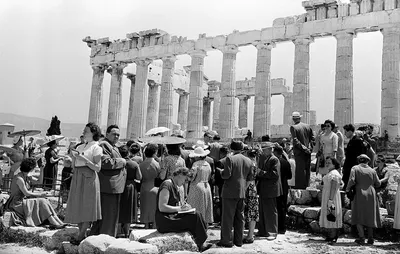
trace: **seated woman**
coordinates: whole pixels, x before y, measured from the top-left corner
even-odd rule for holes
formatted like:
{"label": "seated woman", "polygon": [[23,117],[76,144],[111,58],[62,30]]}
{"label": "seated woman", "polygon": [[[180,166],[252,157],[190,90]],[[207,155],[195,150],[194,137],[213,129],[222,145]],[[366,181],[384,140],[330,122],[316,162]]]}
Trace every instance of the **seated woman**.
{"label": "seated woman", "polygon": [[207,226],[202,216],[198,211],[190,213],[177,213],[191,209],[190,205],[185,203],[181,205],[180,200],[180,196],[178,188],[186,182],[189,174],[189,169],[182,167],[178,167],[172,174],[171,178],[164,181],[159,188],[156,203],[157,205],[155,218],[157,230],[161,233],[169,233],[173,232],[177,233],[182,232],[190,232],[193,236],[195,242],[198,247],[200,252],[204,251],[210,248],[212,244],[203,245],[207,238]]}
{"label": "seated woman", "polygon": [[48,195],[43,192],[35,193],[29,190],[30,186],[29,185],[28,173],[34,169],[36,165],[35,159],[31,158],[25,158],[21,163],[20,168],[20,172],[14,176],[11,185],[11,194],[5,205],[5,210],[12,212],[13,224],[27,226],[38,226],[43,224],[47,219],[53,229],[63,228],[65,225],[58,217],[48,200],[44,198]]}

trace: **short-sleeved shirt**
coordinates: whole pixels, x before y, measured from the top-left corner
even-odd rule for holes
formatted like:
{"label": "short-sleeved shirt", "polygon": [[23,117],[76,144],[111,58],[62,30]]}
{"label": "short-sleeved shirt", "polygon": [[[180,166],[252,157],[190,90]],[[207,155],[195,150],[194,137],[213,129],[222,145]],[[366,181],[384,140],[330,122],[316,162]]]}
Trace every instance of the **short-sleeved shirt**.
{"label": "short-sleeved shirt", "polygon": [[[76,149],[78,151],[85,157],[92,162],[94,161],[93,158],[100,155],[100,157],[103,153],[102,149],[97,141],[92,141],[87,143],[79,145]],[[78,158],[77,158],[75,162],[75,166],[77,167],[86,166],[86,165],[85,161]]]}

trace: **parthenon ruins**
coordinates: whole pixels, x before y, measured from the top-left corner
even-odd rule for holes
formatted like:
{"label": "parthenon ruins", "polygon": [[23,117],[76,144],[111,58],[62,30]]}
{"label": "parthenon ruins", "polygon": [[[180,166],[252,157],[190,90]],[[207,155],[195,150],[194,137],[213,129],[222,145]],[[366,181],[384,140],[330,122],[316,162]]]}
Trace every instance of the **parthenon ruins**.
{"label": "parthenon ruins", "polygon": [[[187,138],[200,138],[202,134],[202,125],[209,125],[203,111],[208,109],[204,96],[214,100],[214,128],[224,140],[234,136],[235,98],[240,98],[239,115],[239,124],[241,128],[247,120],[246,98],[250,93],[255,96],[253,131],[255,138],[270,132],[271,97],[272,91],[270,74],[271,52],[277,43],[291,40],[295,46],[293,85],[292,99],[286,101],[292,103],[291,107],[285,106],[284,123],[289,124],[288,112],[294,110],[302,113],[304,122],[311,123],[315,118],[315,114],[310,114],[309,78],[310,44],[318,37],[334,36],[337,42],[334,115],[334,121],[340,126],[354,122],[353,95],[353,39],[357,33],[379,31],[383,34],[381,113],[381,131],[386,130],[391,140],[400,135],[399,87],[400,36],[400,1],[394,0],[353,0],[349,3],[342,3],[338,0],[310,0],[302,3],[306,13],[296,16],[276,18],[271,27],[248,31],[235,31],[231,34],[212,37],[200,34],[198,40],[189,40],[185,37],[172,36],[164,31],[156,29],[127,34],[125,39],[110,41],[108,37],[96,40],[87,37],[83,40],[91,48],[90,63],[93,69],[93,76],[89,115],[89,120],[100,124],[102,95],[102,84],[105,70],[109,69],[112,74],[108,112],[108,124],[120,123],[121,113],[121,84],[124,68],[131,63],[136,63],[136,73],[132,82],[129,109],[127,138],[141,137],[150,127],[161,126],[172,127],[174,85],[173,80],[176,56],[187,54],[191,56],[190,74],[188,90],[176,90],[181,94],[179,106],[178,122],[187,119]],[[240,87],[241,82],[236,82],[235,77],[236,56],[241,46],[254,45],[257,49],[256,72],[253,91],[246,93]],[[210,83],[208,90],[210,96],[205,96],[203,66],[207,51],[220,50],[223,54],[222,74],[220,86],[215,87]],[[155,59],[163,61],[160,87],[153,87],[149,82],[149,66]],[[220,103],[215,103],[216,99],[212,93],[217,90]],[[158,116],[150,114],[158,110]]]}

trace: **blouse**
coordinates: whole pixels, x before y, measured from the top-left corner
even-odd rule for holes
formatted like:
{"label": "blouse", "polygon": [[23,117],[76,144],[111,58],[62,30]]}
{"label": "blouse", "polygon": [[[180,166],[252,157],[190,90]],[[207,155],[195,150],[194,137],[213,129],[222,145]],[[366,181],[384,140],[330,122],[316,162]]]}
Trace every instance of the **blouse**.
{"label": "blouse", "polygon": [[[97,141],[90,141],[92,142],[82,144],[77,147],[76,150],[80,152],[79,153],[85,157],[90,161],[93,162],[94,157],[104,154],[102,149]],[[75,161],[75,167],[79,167],[86,166],[86,161],[81,159],[78,156]]]}

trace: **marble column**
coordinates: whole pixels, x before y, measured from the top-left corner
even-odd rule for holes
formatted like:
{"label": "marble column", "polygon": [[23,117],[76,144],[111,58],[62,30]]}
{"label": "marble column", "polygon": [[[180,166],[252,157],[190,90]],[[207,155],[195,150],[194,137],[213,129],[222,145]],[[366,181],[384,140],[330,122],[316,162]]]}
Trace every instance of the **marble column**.
{"label": "marble column", "polygon": [[168,128],[172,130],[173,124],[172,120],[173,116],[173,97],[174,91],[172,81],[173,81],[174,69],[176,58],[177,57],[171,56],[162,59],[163,61],[163,65],[161,81],[161,94],[159,111],[158,120],[158,126],[163,126]]}
{"label": "marble column", "polygon": [[381,30],[383,37],[382,71],[381,116],[381,129],[382,133],[386,130],[388,133],[390,140],[395,140],[395,138],[399,136],[399,99],[400,79],[399,75],[400,69],[400,26],[393,26],[391,27],[386,27]]}
{"label": "marble column", "polygon": [[114,124],[121,125],[121,118],[122,96],[122,81],[123,69],[128,65],[125,63],[114,63],[110,65],[111,80],[108,110],[107,126]]}
{"label": "marble column", "polygon": [[102,98],[103,93],[102,92],[104,73],[106,66],[102,65],[95,65],[97,66],[92,66],[93,72],[92,83],[90,101],[89,113],[88,122],[93,122],[100,126],[101,125],[102,111],[102,104],[103,96]]}
{"label": "marble column", "polygon": [[221,96],[219,116],[219,127],[218,132],[222,140],[225,140],[234,138],[235,132],[235,103],[236,81],[235,77],[236,63],[236,56],[239,50],[237,46],[230,45],[220,48],[223,54],[222,70],[221,87],[220,96]]}
{"label": "marble column", "polygon": [[203,126],[208,126],[210,130],[211,128],[211,120],[210,122],[211,105],[212,99],[208,97],[204,97],[203,100]]}
{"label": "marble column", "polygon": [[132,139],[140,137],[143,137],[147,130],[146,127],[146,123],[148,104],[148,94],[149,90],[148,81],[148,66],[152,61],[148,59],[135,60],[136,66],[136,77],[134,95],[134,100],[133,104],[135,109],[131,112],[129,112],[134,120],[132,123],[132,126],[129,126],[130,130],[130,134],[128,138]]}
{"label": "marble column", "polygon": [[310,53],[309,51],[310,47],[310,43],[314,41],[309,38],[298,38],[293,41],[295,45],[294,73],[293,80],[293,111],[298,111],[303,115],[302,122],[309,124],[310,97],[309,82],[309,73]]}
{"label": "marble column", "polygon": [[179,103],[178,114],[178,118],[177,122],[181,125],[181,130],[185,131],[187,129],[188,113],[188,109],[189,93],[182,89],[176,89],[176,91],[179,95]]}
{"label": "marble column", "polygon": [[256,81],[255,88],[254,108],[253,129],[253,137],[260,137],[266,134],[270,135],[271,117],[271,82],[270,77],[271,55],[271,51],[275,44],[265,43],[258,43],[254,45],[257,47]]}
{"label": "marble column", "polygon": [[212,130],[219,130],[219,115],[221,98],[220,93],[219,87],[217,87],[215,93],[214,91],[214,95],[213,102],[214,100],[213,107],[213,115]]}
{"label": "marble column", "polygon": [[248,122],[247,124],[248,116],[248,101],[250,97],[251,96],[244,95],[240,95],[242,96],[237,96],[239,100],[239,124],[238,122],[239,128],[243,128],[248,127]]}
{"label": "marble column", "polygon": [[203,70],[204,66],[204,59],[206,55],[206,51],[195,51],[190,54],[192,59],[191,62],[190,83],[189,96],[188,115],[189,115],[188,119],[186,137],[188,138],[197,139],[202,137],[203,115],[203,89],[202,89],[204,74]]}
{"label": "marble column", "polygon": [[147,117],[146,126],[147,130],[151,129],[152,128],[158,127],[159,118],[160,98],[160,84],[155,83],[153,80],[148,80],[149,90],[148,102]]}
{"label": "marble column", "polygon": [[293,94],[292,92],[288,92],[288,93],[281,94],[284,96],[284,107],[283,120],[283,124],[287,124],[289,125],[293,124],[292,119],[292,112],[294,111],[292,107],[293,107]]}
{"label": "marble column", "polygon": [[334,117],[334,121],[341,129],[345,124],[354,123],[353,81],[353,44],[354,32],[350,31],[343,31],[337,33],[334,35],[337,41],[336,62],[335,90]]}
{"label": "marble column", "polygon": [[132,112],[134,111],[134,97],[135,83],[136,75],[131,73],[126,73],[126,77],[131,81],[130,93],[129,102],[128,116],[127,127],[127,132],[126,137],[130,137],[132,128],[133,122],[134,121]]}

